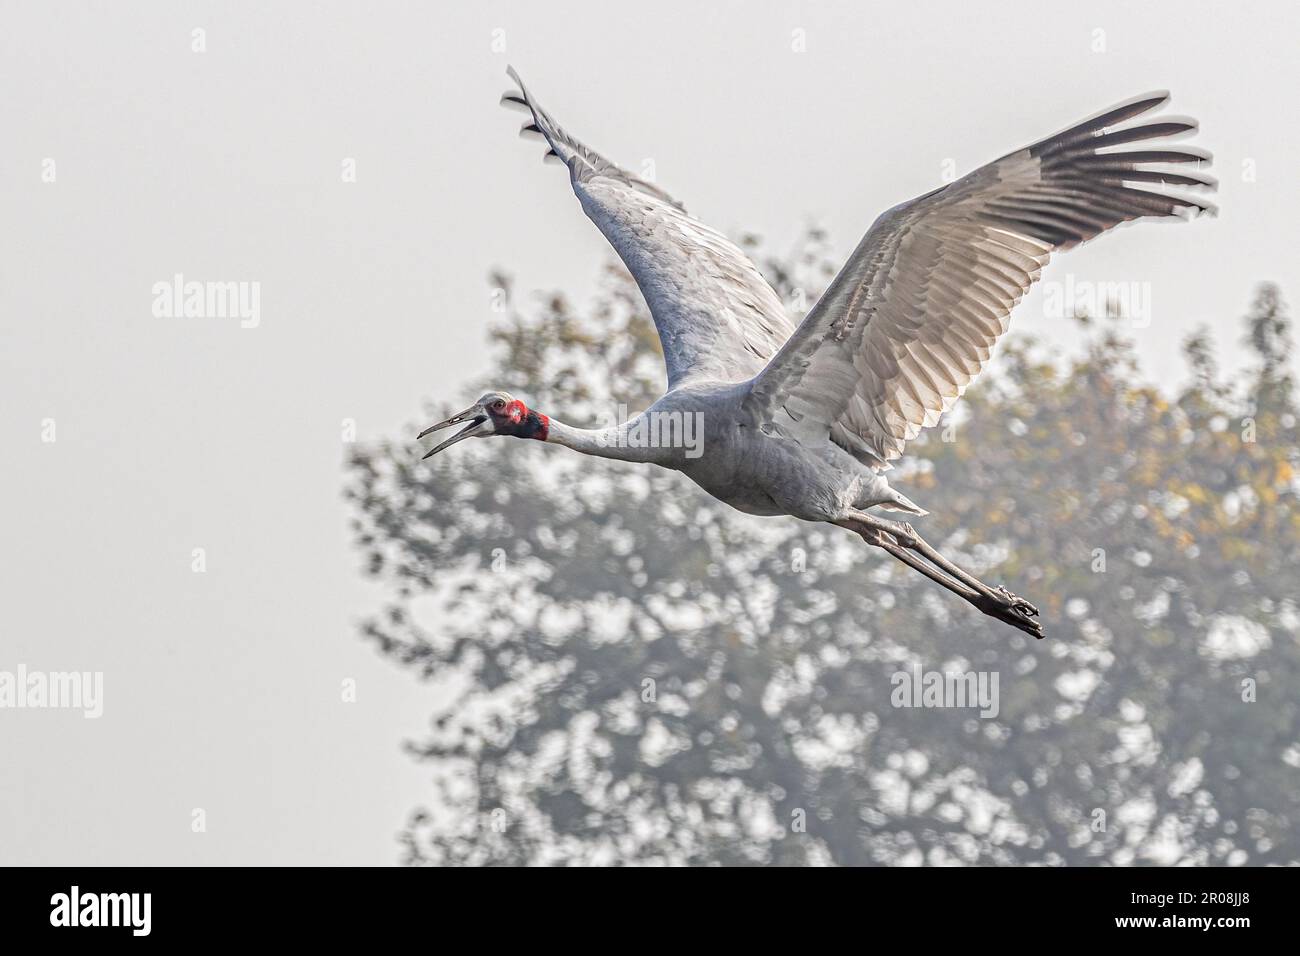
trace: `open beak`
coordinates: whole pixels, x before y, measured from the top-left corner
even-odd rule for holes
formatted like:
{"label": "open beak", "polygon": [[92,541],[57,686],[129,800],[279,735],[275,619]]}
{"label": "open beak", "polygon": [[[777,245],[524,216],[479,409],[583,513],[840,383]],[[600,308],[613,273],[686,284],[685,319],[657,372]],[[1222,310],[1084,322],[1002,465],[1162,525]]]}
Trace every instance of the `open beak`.
{"label": "open beak", "polygon": [[468,421],[468,425],[448,439],[435,447],[422,456],[423,460],[464,439],[484,431],[482,426],[488,421],[488,417],[480,406],[475,405],[448,419],[427,428],[418,435],[416,439],[421,439],[434,432],[460,423]]}

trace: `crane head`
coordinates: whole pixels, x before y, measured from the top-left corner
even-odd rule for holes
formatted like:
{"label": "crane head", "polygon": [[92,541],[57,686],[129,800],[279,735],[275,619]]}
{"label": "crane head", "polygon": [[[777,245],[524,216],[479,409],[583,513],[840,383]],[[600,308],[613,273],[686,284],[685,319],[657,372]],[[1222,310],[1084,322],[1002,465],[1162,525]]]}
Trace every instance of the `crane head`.
{"label": "crane head", "polygon": [[465,427],[427,452],[422,458],[427,458],[466,438],[499,435],[546,440],[550,420],[544,415],[530,409],[521,401],[504,391],[492,391],[483,395],[467,409],[422,431],[416,438],[421,439],[433,432],[458,424],[467,423]]}

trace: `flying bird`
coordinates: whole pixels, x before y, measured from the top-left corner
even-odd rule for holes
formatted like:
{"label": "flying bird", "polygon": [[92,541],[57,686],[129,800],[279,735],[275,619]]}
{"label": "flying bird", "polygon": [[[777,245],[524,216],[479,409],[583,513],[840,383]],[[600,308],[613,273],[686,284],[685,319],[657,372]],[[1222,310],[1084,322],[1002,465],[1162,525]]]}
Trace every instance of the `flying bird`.
{"label": "flying bird", "polygon": [[[817,303],[796,327],[773,289],[736,244],[692,216],[660,186],[632,175],[562,129],[510,68],[517,89],[501,100],[531,114],[522,131],[545,139],[547,156],[565,164],[580,205],[624,261],[650,308],[666,363],[668,391],[642,414],[608,429],[584,429],[551,418],[504,391],[490,391],[467,409],[421,432],[418,437],[464,422],[465,427],[426,453],[425,458],[467,438],[505,435],[548,442],[598,457],[655,464],[682,472],[712,496],[745,513],[830,523],[850,530],[988,614],[1038,638],[1043,634],[1037,607],[1000,586],[988,586],[928,545],[909,522],[883,517],[873,508],[916,516],[928,513],[890,485],[885,474],[921,430],[937,424],[984,368],[1014,309],[1055,251],[1065,250],[1131,220],[1212,214],[1210,204],[1166,191],[1170,187],[1215,187],[1200,171],[1211,155],[1198,149],[1151,143],[1195,131],[1191,119],[1147,116],[1169,100],[1167,91],[1140,96],[985,165],[934,191],[895,206],[879,216]],[[647,442],[642,437],[689,415],[703,430],[694,453],[679,442]]]}

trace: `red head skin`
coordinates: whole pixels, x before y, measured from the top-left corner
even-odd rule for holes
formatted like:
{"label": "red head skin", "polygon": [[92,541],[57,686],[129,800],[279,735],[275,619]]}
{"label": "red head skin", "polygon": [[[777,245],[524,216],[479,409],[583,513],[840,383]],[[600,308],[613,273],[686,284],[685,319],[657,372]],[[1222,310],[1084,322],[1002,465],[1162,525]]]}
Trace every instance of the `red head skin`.
{"label": "red head skin", "polygon": [[504,408],[499,410],[490,406],[486,409],[493,422],[495,433],[546,441],[549,430],[549,417],[527,408],[523,402],[516,399],[506,404]]}

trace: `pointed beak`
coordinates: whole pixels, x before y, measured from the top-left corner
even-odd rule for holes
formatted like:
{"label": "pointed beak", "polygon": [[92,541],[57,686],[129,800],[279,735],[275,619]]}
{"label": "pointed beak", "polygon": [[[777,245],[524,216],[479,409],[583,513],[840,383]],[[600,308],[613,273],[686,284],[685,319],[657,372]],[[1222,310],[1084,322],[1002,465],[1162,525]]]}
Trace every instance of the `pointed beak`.
{"label": "pointed beak", "polygon": [[432,449],[422,456],[423,460],[464,439],[485,431],[482,426],[488,421],[488,417],[480,406],[475,405],[448,419],[423,430],[417,437],[417,441],[436,431],[464,422],[470,422],[466,427]]}

